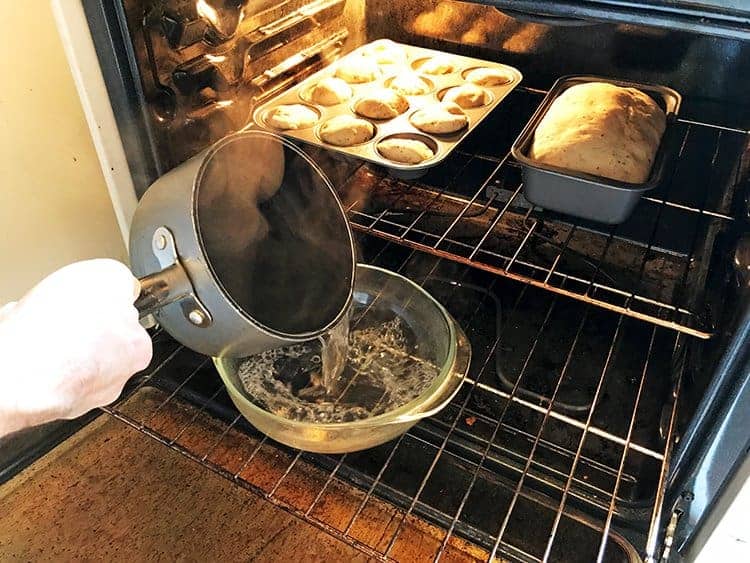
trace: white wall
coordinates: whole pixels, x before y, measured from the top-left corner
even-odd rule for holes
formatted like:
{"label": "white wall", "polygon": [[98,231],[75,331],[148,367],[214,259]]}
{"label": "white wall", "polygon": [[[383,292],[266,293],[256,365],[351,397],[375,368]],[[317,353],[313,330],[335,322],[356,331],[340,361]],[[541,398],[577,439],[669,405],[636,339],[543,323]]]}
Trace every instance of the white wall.
{"label": "white wall", "polygon": [[0,241],[0,304],[16,299],[35,282],[60,266],[79,259],[103,256],[126,260],[126,252],[71,75],[53,19],[49,3],[45,1],[25,2],[4,1],[0,23]]}
{"label": "white wall", "polygon": [[685,560],[698,563],[733,562],[745,562],[750,560],[750,459],[746,459],[737,470],[737,478],[726,488],[717,504],[685,555]]}

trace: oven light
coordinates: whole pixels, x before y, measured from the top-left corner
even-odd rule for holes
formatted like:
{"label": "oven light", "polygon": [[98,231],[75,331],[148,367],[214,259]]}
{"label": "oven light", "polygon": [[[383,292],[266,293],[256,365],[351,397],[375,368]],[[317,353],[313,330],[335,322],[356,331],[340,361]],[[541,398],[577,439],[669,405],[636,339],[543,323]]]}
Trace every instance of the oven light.
{"label": "oven light", "polygon": [[207,0],[196,0],[196,9],[199,16],[208,20],[215,26],[217,26],[219,18],[216,9],[207,2]]}
{"label": "oven light", "polygon": [[215,102],[215,105],[220,108],[228,107],[234,103],[233,100],[223,100]]}
{"label": "oven light", "polygon": [[219,55],[205,54],[204,56],[209,62],[214,63],[222,63],[226,60],[226,56],[224,55]]}

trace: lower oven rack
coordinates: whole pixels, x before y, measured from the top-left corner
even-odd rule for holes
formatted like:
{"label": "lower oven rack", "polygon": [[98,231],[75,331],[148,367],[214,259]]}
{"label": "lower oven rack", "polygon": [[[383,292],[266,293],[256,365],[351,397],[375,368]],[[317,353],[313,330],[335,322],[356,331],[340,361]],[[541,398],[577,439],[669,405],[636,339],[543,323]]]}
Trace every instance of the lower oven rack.
{"label": "lower oven rack", "polygon": [[[701,292],[714,236],[732,222],[730,189],[748,132],[682,118],[683,139],[673,181],[639,205],[643,220],[607,229],[541,211],[523,201],[519,171],[506,152],[513,138],[544,92],[522,87],[489,120],[465,141],[462,151],[419,181],[407,183],[389,178],[375,168],[348,163],[341,194],[359,240],[363,260],[401,273],[420,283],[443,302],[465,330],[475,351],[469,376],[460,393],[444,411],[380,448],[341,456],[316,455],[286,448],[257,433],[233,407],[210,361],[157,334],[154,367],[133,382],[122,400],[105,412],[380,560],[408,558],[416,520],[431,522],[427,560],[616,561],[656,556],[665,479],[672,450],[682,376],[681,358],[692,339],[712,336]],[[345,517],[327,510],[336,494],[351,506]],[[362,530],[382,512],[389,515],[376,536]],[[677,227],[686,229],[677,241],[670,233]],[[340,497],[342,485],[355,487]],[[500,126],[513,117],[514,127]]]}
{"label": "lower oven rack", "polygon": [[[397,270],[429,286],[454,313],[472,341],[475,357],[465,388],[442,414],[417,426],[402,437],[374,451],[340,456],[322,456],[291,450],[257,434],[233,408],[209,360],[168,341],[155,360],[158,366],[127,392],[130,398],[105,411],[178,451],[379,559],[400,559],[413,517],[423,518],[437,525],[438,535],[429,558],[452,560],[459,537],[482,547],[476,559],[509,558],[520,561],[593,560],[601,552],[605,560],[620,560],[622,553],[635,554],[620,534],[620,523],[640,529],[628,538],[641,553],[645,550],[645,535],[665,469],[670,441],[658,438],[659,416],[647,411],[656,403],[668,404],[667,417],[673,418],[672,384],[664,385],[662,370],[670,358],[661,353],[684,338],[680,333],[577,303],[576,334],[551,368],[552,398],[571,377],[579,355],[587,356],[581,339],[593,329],[606,330],[607,347],[599,354],[590,412],[565,414],[552,403],[533,403],[517,394],[535,369],[534,362],[550,332],[556,309],[570,300],[508,281],[503,288],[494,287],[492,276],[424,254],[367,236],[369,243],[362,246],[368,262]],[[523,355],[513,389],[505,390],[494,372],[495,354],[507,337],[511,346],[518,315],[526,315],[529,302],[543,310],[531,347],[509,352],[509,365],[517,353]],[[485,286],[495,290],[516,286],[500,330],[478,318],[492,310],[485,295],[468,307],[460,284]],[[346,522],[331,522],[319,513],[329,493],[341,483],[352,483],[363,492]],[[376,540],[363,541],[359,525],[382,498],[398,508],[388,529]],[[236,442],[236,433],[254,438],[251,449],[233,464],[226,463],[224,444]],[[315,470],[320,476],[303,502],[284,487]],[[276,455],[276,477],[258,483],[256,461],[262,456]],[[131,407],[139,389],[161,389],[159,400],[143,411]],[[615,392],[624,405],[622,420],[610,418],[600,404],[604,396]],[[540,537],[526,537],[520,523],[531,514],[540,517]],[[165,426],[160,413],[171,419],[183,403],[191,405],[177,417],[180,423]],[[574,537],[581,557],[564,551]],[[207,425],[214,429],[204,441],[195,440]],[[641,352],[637,365],[630,365],[634,346]],[[628,378],[627,393],[623,393],[619,377]],[[604,315],[594,325],[588,326],[592,315]],[[450,272],[455,284],[440,282]],[[637,427],[649,426],[650,432],[636,431]],[[491,503],[480,500],[489,494]]]}

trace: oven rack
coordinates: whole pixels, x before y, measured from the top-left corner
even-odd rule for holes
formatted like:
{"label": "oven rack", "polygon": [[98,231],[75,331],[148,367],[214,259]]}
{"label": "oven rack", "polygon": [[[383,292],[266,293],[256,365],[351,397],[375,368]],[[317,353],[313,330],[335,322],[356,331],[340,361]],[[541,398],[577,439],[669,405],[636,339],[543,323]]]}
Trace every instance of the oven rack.
{"label": "oven rack", "polygon": [[[519,166],[510,154],[510,145],[546,91],[520,87],[492,114],[495,122],[481,126],[458,153],[462,161],[438,167],[421,181],[395,181],[373,166],[364,166],[340,192],[353,228],[414,249],[589,303],[622,314],[703,339],[712,337],[711,319],[705,318],[701,296],[693,290],[704,285],[700,277],[706,273],[712,237],[734,219],[730,213],[731,194],[739,167],[739,157],[748,139],[748,131],[684,118],[677,123],[681,136],[674,174],[664,186],[643,197],[632,219],[620,226],[600,226],[548,212],[528,203],[523,197]],[[613,257],[627,251],[639,258],[618,266],[631,272],[629,276],[608,276]],[[684,239],[676,246],[667,231],[685,232]],[[534,250],[541,242],[554,252],[539,253]],[[659,287],[662,277],[671,281],[671,288]],[[501,248],[489,243],[500,236],[504,240]],[[575,267],[575,262],[588,264],[587,272]],[[475,170],[485,170],[483,175],[471,174]]]}
{"label": "oven rack", "polygon": [[[630,319],[627,315],[601,311],[613,324],[606,353],[591,396],[592,408],[573,417],[557,410],[554,400],[543,406],[524,399],[518,393],[528,377],[526,368],[545,337],[547,325],[563,297],[552,296],[513,389],[505,391],[491,375],[493,354],[515,328],[514,313],[535,289],[523,285],[501,330],[490,338],[480,334],[475,316],[482,314],[482,305],[465,312],[457,319],[474,345],[472,368],[460,394],[439,416],[421,423],[401,437],[378,449],[376,460],[366,472],[358,465],[359,455],[330,456],[310,454],[281,446],[256,432],[233,407],[210,361],[172,342],[155,356],[155,367],[128,390],[127,397],[105,412],[234,482],[253,491],[338,538],[380,560],[397,559],[416,517],[434,523],[432,560],[448,560],[464,539],[483,548],[472,557],[490,562],[500,555],[527,562],[555,560],[561,545],[582,537],[590,539],[591,559],[603,560],[612,548],[634,553],[614,530],[618,521],[640,522],[642,529],[660,521],[659,509],[672,443],[680,374],[661,392],[665,378],[656,357],[666,349],[678,351],[685,335]],[[615,367],[628,331],[642,331],[648,326],[646,341],[639,348],[637,375],[628,396],[618,398],[628,406],[617,429],[600,425],[599,401],[619,375]],[[368,261],[426,282],[451,263],[386,241]],[[574,338],[555,369],[555,395],[580,351],[588,317],[597,313],[591,304],[582,304]],[[361,490],[345,522],[328,520],[324,508],[330,492],[347,483]],[[666,404],[667,440],[636,434],[651,409],[648,396],[657,393],[656,402]],[[435,489],[440,488],[444,465],[460,464],[464,478],[450,507],[436,506]],[[490,516],[495,525],[476,524],[476,491],[489,483],[504,495]],[[375,510],[383,510],[379,499],[385,499],[395,511],[379,538],[362,540],[360,525]],[[414,460],[407,454],[417,447],[429,462],[405,491],[390,481]],[[520,532],[514,517],[532,508],[550,528],[532,531],[543,540],[538,546]],[[647,481],[654,481],[647,503],[631,506],[621,491],[643,485],[637,469],[645,461],[651,467]],[[145,409],[131,406],[141,389],[162,389],[159,399]],[[603,441],[616,455],[608,462],[589,448],[589,441]],[[501,399],[489,415],[477,406],[476,399],[489,395]],[[575,440],[557,442],[550,430],[555,424],[568,429]],[[471,274],[473,269],[462,267],[446,303]],[[275,476],[271,479],[255,466],[270,455]],[[206,380],[203,392],[188,391],[201,378]],[[644,554],[647,541],[641,535],[635,549]],[[306,494],[289,494],[291,483],[306,490]],[[490,277],[490,287],[502,279]]]}

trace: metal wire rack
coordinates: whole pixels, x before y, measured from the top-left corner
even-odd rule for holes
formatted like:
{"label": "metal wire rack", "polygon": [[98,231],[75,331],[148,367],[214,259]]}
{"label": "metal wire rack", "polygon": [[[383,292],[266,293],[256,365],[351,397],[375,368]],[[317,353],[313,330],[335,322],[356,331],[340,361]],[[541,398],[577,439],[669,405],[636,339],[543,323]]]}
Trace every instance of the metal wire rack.
{"label": "metal wire rack", "polygon": [[459,159],[454,159],[417,182],[398,181],[370,168],[362,169],[343,190],[353,228],[428,253],[526,283],[623,314],[702,338],[711,338],[710,319],[701,318],[700,300],[688,290],[702,270],[709,233],[722,223],[732,222],[727,194],[739,160],[738,155],[747,141],[747,131],[682,119],[677,125],[681,139],[673,176],[667,183],[643,198],[632,219],[620,226],[606,227],[549,213],[526,202],[518,166],[509,153],[510,143],[545,92],[521,87],[492,117],[495,124],[484,127],[469,139]]}
{"label": "metal wire rack", "polygon": [[[416,540],[431,560],[632,561],[655,556],[666,474],[672,449],[685,350],[693,339],[712,336],[699,313],[701,279],[714,230],[730,222],[728,187],[747,132],[683,120],[683,142],[671,185],[644,198],[634,223],[605,230],[534,208],[523,201],[519,172],[507,154],[513,131],[498,134],[490,121],[467,140],[463,150],[418,182],[396,181],[369,167],[358,168],[342,191],[354,228],[360,232],[362,260],[402,273],[424,285],[450,311],[464,329],[473,347],[472,365],[464,387],[448,407],[388,444],[363,452],[335,456],[310,454],[280,446],[254,430],[234,408],[210,361],[177,345],[162,333],[155,336],[156,352],[153,368],[135,382],[109,414],[381,561],[406,559]],[[498,120],[515,114],[520,126],[539,98],[539,91],[521,90],[494,116]],[[414,540],[421,521],[430,523],[430,532]],[[669,235],[679,228],[679,241]]]}
{"label": "metal wire rack", "polygon": [[[446,304],[466,330],[475,352],[468,384],[446,410],[389,444],[362,454],[320,456],[290,450],[258,435],[233,408],[209,361],[168,341],[156,360],[159,365],[128,392],[131,398],[106,412],[276,503],[375,557],[399,559],[415,516],[439,525],[432,558],[438,560],[456,551],[456,535],[483,547],[480,558],[509,557],[521,561],[619,559],[633,556],[632,549],[612,527],[623,520],[646,530],[665,473],[670,441],[659,437],[660,411],[652,406],[666,405],[669,420],[675,415],[674,387],[664,373],[671,363],[671,352],[683,338],[679,333],[541,291],[497,278],[421,253],[373,240],[364,248],[375,247],[368,260],[419,279]],[[330,494],[346,481],[363,490],[345,521],[329,521],[324,508]],[[570,383],[590,389],[593,404],[589,411],[570,415],[555,409],[555,400]],[[378,541],[363,540],[361,526],[381,500],[385,499],[398,508]],[[537,361],[548,363],[544,384],[552,399],[537,404],[519,396],[519,388],[539,384]],[[574,318],[575,329],[562,350],[544,350],[560,318],[567,324]],[[511,308],[496,331],[489,293],[501,291]],[[497,353],[501,350],[515,387],[506,391],[497,378]],[[276,456],[274,478],[257,482],[259,457]],[[145,408],[133,406],[139,391],[154,387],[164,392]],[[287,483],[300,487],[299,474],[312,481],[304,498],[288,494]],[[533,513],[536,531],[531,538],[522,524]],[[532,326],[519,330],[519,320],[534,310]],[[585,345],[595,332],[605,333],[595,349]],[[623,407],[614,417],[609,413],[613,398]],[[242,458],[227,464],[227,452],[242,452]],[[254,438],[248,445],[237,447],[237,435]],[[200,442],[194,437],[208,426],[213,431]],[[583,363],[591,366],[588,375],[581,371]],[[486,287],[488,292],[478,294],[474,287]],[[442,282],[450,273],[453,283]]]}

